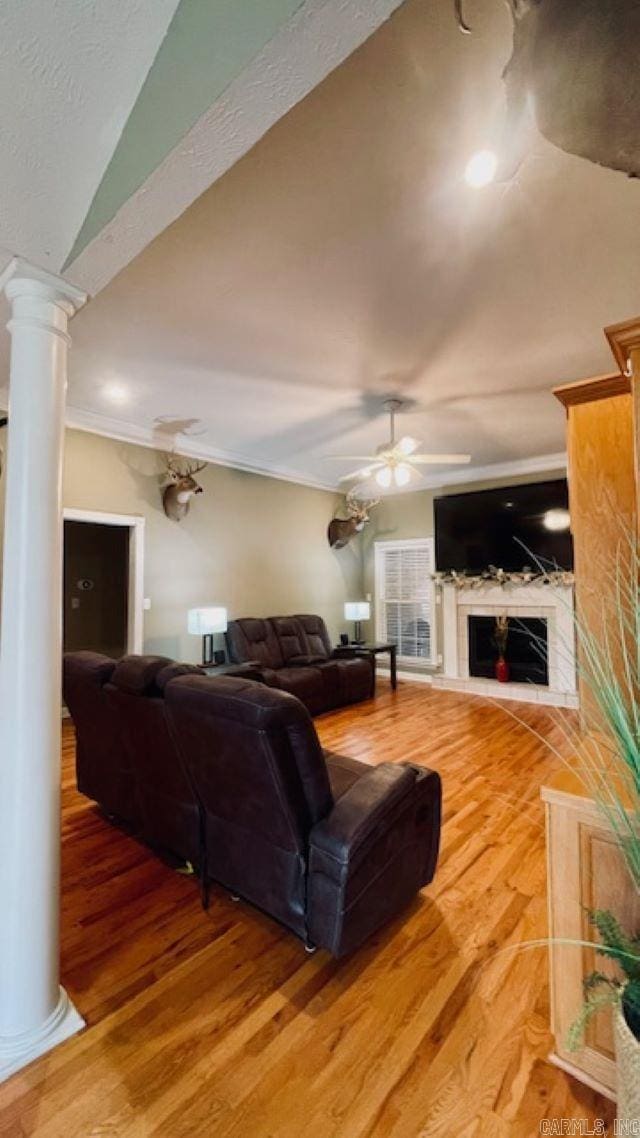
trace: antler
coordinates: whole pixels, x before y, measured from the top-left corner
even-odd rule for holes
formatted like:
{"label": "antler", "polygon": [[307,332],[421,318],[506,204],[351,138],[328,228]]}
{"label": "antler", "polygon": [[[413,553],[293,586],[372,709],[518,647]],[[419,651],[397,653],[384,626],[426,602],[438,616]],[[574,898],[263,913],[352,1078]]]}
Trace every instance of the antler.
{"label": "antler", "polygon": [[359,499],[362,508],[368,512],[380,503],[381,499],[379,498],[375,498],[373,499]]}
{"label": "antler", "polygon": [[206,461],[193,463],[195,464],[187,463],[186,468],[182,468],[177,461],[177,456],[171,453],[165,452],[165,459],[168,472],[178,478],[191,477],[202,470],[208,465]]}
{"label": "antler", "polygon": [[205,460],[201,462],[197,462],[193,465],[188,463],[185,473],[185,477],[190,477],[206,468],[208,464]]}
{"label": "antler", "polygon": [[456,19],[459,29],[466,34],[471,34],[471,27],[466,22],[463,15],[462,0],[454,0],[454,6]]}
{"label": "antler", "polygon": [[346,494],[346,504],[347,508],[350,513],[362,513],[366,514],[380,502],[380,498],[374,499],[363,499],[358,497],[353,489]]}

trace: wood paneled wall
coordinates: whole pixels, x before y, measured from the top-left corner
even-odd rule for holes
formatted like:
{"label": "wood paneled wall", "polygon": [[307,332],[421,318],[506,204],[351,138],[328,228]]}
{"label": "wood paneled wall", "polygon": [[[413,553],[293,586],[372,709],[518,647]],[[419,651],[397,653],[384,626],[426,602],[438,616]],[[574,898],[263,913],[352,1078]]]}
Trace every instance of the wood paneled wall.
{"label": "wood paneled wall", "polygon": [[[557,388],[555,393],[567,409],[567,442],[569,462],[569,494],[575,561],[577,611],[580,624],[603,642],[608,636],[614,658],[619,640],[619,583],[629,579],[630,538],[634,531],[636,504],[635,420],[632,380],[621,373],[587,380]],[[587,714],[591,708],[588,689],[580,680],[581,701]]]}

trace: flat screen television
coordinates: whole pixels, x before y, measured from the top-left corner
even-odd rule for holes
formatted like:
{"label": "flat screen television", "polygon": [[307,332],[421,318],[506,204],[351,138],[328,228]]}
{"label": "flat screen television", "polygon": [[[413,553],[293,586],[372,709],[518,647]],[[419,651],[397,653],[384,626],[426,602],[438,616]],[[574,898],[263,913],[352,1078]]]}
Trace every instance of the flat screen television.
{"label": "flat screen television", "polygon": [[435,498],[436,565],[439,571],[465,571],[479,574],[491,565],[510,571],[519,571],[528,566],[536,569],[536,558],[546,566],[570,570],[573,566],[573,546],[568,524],[568,488],[566,478],[549,481]]}

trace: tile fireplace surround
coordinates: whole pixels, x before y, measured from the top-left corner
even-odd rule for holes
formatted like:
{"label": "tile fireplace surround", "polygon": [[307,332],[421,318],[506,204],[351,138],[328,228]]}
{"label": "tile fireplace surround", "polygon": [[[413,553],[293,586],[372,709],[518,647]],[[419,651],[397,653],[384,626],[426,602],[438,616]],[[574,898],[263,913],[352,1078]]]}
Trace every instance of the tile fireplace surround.
{"label": "tile fireplace surround", "polygon": [[[500,698],[574,708],[578,706],[575,658],[575,637],[573,619],[573,587],[569,585],[530,585],[503,587],[490,582],[478,588],[456,588],[452,583],[438,586],[439,600],[442,611],[443,645],[443,671],[433,678],[433,686]],[[547,620],[549,685],[516,682],[500,683],[494,679],[470,676],[469,668],[468,616],[497,616],[501,614],[514,618],[538,618]]]}

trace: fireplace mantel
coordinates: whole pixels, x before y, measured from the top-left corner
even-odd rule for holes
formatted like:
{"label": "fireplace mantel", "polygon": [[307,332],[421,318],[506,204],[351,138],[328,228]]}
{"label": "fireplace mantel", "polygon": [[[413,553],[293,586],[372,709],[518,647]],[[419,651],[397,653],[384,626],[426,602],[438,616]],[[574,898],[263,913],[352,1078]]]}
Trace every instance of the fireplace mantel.
{"label": "fireplace mantel", "polygon": [[[486,585],[468,589],[445,583],[439,587],[443,632],[443,673],[433,678],[435,686],[501,698],[572,707],[577,707],[573,586],[537,584],[506,588],[488,581]],[[495,680],[479,678],[469,674],[468,616],[494,616],[505,614],[511,617],[535,617],[547,620],[549,684],[499,683]]]}

